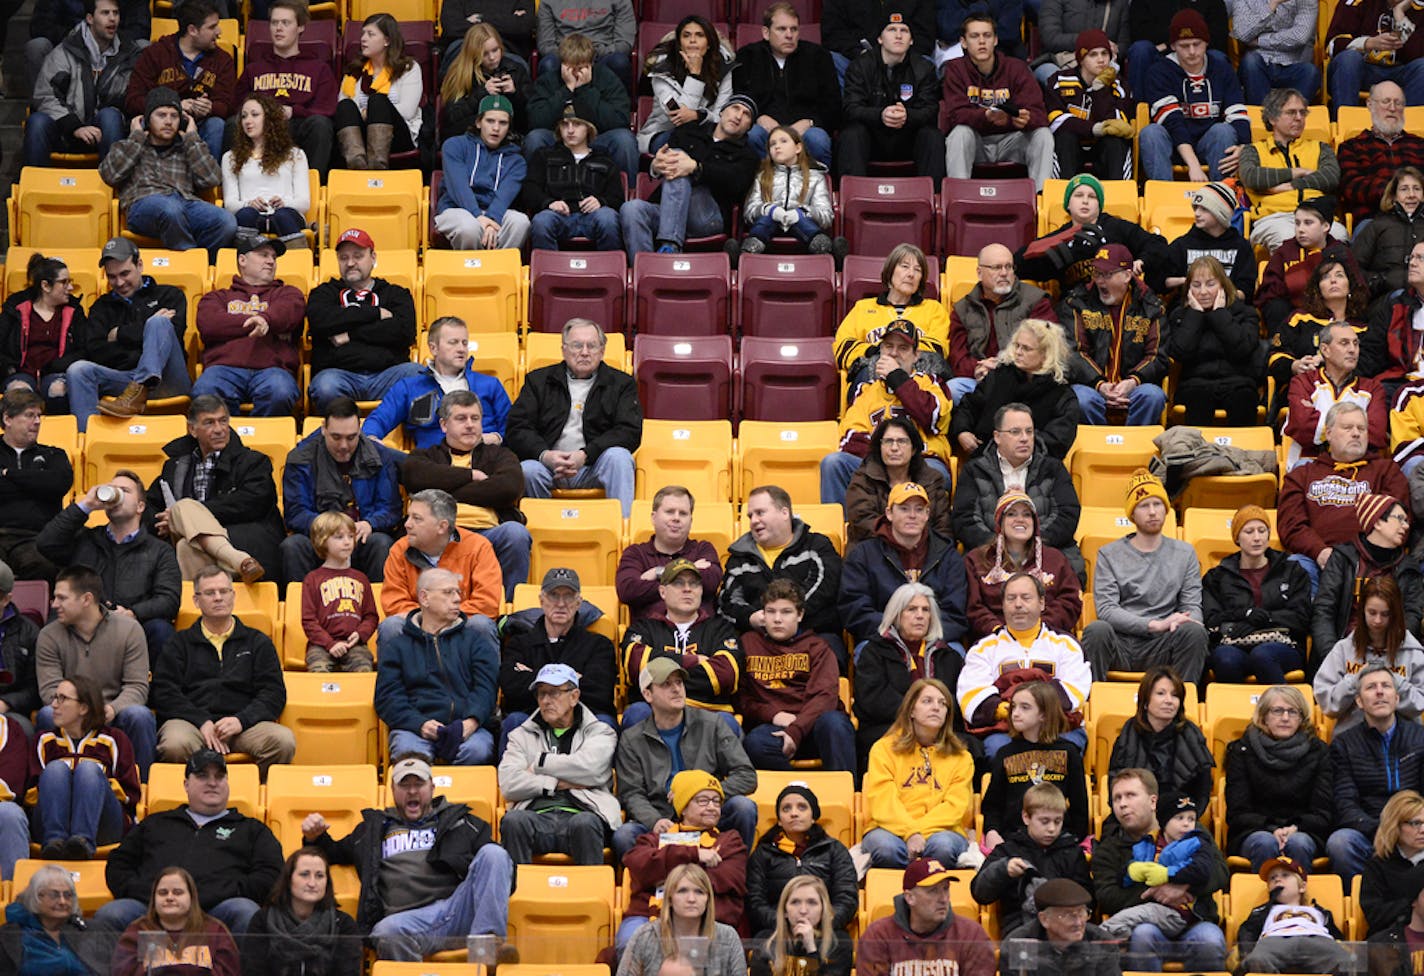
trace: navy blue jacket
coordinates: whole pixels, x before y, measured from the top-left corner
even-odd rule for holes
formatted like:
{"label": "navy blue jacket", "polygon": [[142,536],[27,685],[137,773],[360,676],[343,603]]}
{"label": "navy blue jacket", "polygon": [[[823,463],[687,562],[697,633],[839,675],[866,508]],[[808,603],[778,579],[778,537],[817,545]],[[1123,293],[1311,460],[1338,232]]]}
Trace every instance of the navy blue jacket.
{"label": "navy blue jacket", "polygon": [[931,531],[924,565],[914,580],[902,566],[898,553],[881,537],[873,536],[856,545],[845,558],[840,583],[840,608],[845,626],[856,643],[877,636],[886,605],[896,589],[908,582],[917,581],[930,586],[936,593],[946,643],[964,643],[968,628],[966,612],[967,580],[965,565],[952,543]]}
{"label": "navy blue jacket", "polygon": [[418,734],[426,721],[434,720],[443,724],[474,717],[482,728],[490,726],[495,710],[500,665],[498,645],[470,628],[463,613],[456,622],[438,634],[429,634],[420,628],[418,610],[409,615],[399,636],[380,645],[374,704],[378,715],[389,727]]}
{"label": "navy blue jacket", "polygon": [[1379,824],[1379,815],[1388,799],[1401,789],[1419,790],[1424,784],[1424,726],[1415,721],[1397,719],[1388,740],[1367,724],[1362,723],[1340,733],[1331,741],[1330,752],[1334,786],[1334,827],[1353,828],[1372,838]]}
{"label": "navy blue jacket", "polygon": [[[367,436],[361,442],[353,459],[350,486],[361,520],[368,522],[376,532],[392,532],[402,523],[402,502],[399,484],[399,467],[405,455]],[[287,527],[294,532],[307,533],[316,515],[332,508],[318,498],[315,480],[315,451],[326,451],[322,433],[319,429],[303,439],[289,454],[283,476],[283,502]]]}

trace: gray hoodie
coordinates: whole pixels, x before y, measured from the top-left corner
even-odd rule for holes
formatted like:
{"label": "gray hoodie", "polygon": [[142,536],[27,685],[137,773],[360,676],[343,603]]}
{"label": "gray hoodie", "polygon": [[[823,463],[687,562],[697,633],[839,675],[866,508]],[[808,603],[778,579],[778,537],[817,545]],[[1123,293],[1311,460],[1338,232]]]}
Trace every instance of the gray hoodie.
{"label": "gray hoodie", "polygon": [[1413,721],[1424,711],[1424,646],[1406,630],[1403,643],[1392,666],[1383,656],[1366,650],[1364,661],[1359,660],[1353,633],[1338,641],[1326,656],[1315,676],[1313,683],[1314,695],[1324,713],[1336,719],[1335,729],[1337,733],[1361,722],[1361,714],[1354,701],[1359,688],[1359,675],[1366,666],[1385,665],[1395,674],[1395,683],[1399,698],[1396,714]]}

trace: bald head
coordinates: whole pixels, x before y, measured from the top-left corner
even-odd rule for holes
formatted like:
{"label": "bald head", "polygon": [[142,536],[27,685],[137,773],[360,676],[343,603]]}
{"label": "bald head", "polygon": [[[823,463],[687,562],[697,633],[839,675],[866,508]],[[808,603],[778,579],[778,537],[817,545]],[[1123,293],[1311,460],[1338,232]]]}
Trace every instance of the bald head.
{"label": "bald head", "polygon": [[998,299],[1012,293],[1017,282],[1012,252],[1004,245],[995,243],[985,246],[978,254],[977,276],[985,296]]}
{"label": "bald head", "polygon": [[1381,81],[1371,87],[1367,103],[1375,133],[1389,139],[1395,138],[1403,131],[1404,121],[1405,98],[1403,88],[1393,81]]}

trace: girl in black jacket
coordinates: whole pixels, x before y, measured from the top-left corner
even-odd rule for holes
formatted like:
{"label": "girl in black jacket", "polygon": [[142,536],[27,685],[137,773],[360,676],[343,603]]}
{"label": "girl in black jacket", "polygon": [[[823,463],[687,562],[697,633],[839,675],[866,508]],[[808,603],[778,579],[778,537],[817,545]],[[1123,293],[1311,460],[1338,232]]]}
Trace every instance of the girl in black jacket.
{"label": "girl in black jacket", "polygon": [[833,927],[830,915],[830,900],[825,886],[819,878],[811,875],[799,875],[788,882],[779,900],[774,931],[760,933],[767,937],[755,945],[749,969],[752,976],[850,976],[852,953],[851,941],[847,934]]}
{"label": "girl in black jacket", "polygon": [[1219,405],[1225,408],[1227,426],[1255,425],[1264,369],[1263,352],[1259,336],[1259,315],[1254,307],[1242,300],[1219,260],[1208,255],[1197,258],[1188,269],[1184,301],[1168,315],[1169,355],[1181,367],[1174,400],[1185,407],[1187,424],[1211,426],[1214,422],[1214,412]]}
{"label": "girl in black jacket", "polygon": [[1112,777],[1126,768],[1148,768],[1157,779],[1160,797],[1170,797],[1181,793],[1192,797],[1198,810],[1206,810],[1211,795],[1213,759],[1202,730],[1184,714],[1185,688],[1182,678],[1170,666],[1158,665],[1147,670],[1139,685],[1137,715],[1123,726],[1110,755],[1109,772]]}
{"label": "girl in black jacket", "polygon": [[[446,68],[442,61],[441,99],[443,107],[439,121],[441,134],[450,137],[470,130],[477,122],[479,102],[488,95],[501,95],[509,99],[514,110],[510,122],[510,132],[521,136],[528,131],[527,99],[533,84],[527,64],[507,52],[505,39],[492,23],[476,23],[464,33],[463,43]],[[533,20],[532,3],[528,19]]]}
{"label": "girl in black jacket", "polygon": [[359,976],[362,970],[362,938],[353,918],[336,906],[327,857],[316,847],[303,847],[287,858],[279,880],[266,905],[252,917],[241,946],[243,976]]}
{"label": "girl in black jacket", "polygon": [[1374,841],[1375,856],[1365,862],[1361,878],[1360,905],[1371,933],[1383,931],[1401,922],[1409,922],[1412,904],[1424,880],[1424,864],[1416,863],[1424,852],[1424,796],[1413,790],[1403,790],[1394,794],[1382,810]]}
{"label": "girl in black jacket", "polygon": [[800,875],[811,875],[824,882],[829,898],[826,910],[834,915],[830,925],[843,934],[856,916],[858,909],[857,874],[848,850],[842,842],[827,834],[819,822],[821,812],[818,799],[809,787],[794,782],[783,789],[775,801],[777,823],[760,838],[747,863],[746,916],[751,930],[766,935],[779,926],[778,904],[788,882]]}
{"label": "girl in black jacket", "polygon": [[[1262,685],[1284,684],[1286,672],[1303,668],[1305,640],[1310,625],[1311,601],[1308,576],[1283,552],[1269,548],[1270,528],[1266,511],[1255,504],[1240,508],[1231,520],[1231,534],[1240,549],[1203,575],[1202,618],[1213,644],[1209,659],[1215,681],[1242,684],[1250,674]],[[1245,638],[1275,630],[1285,637],[1247,642]]]}

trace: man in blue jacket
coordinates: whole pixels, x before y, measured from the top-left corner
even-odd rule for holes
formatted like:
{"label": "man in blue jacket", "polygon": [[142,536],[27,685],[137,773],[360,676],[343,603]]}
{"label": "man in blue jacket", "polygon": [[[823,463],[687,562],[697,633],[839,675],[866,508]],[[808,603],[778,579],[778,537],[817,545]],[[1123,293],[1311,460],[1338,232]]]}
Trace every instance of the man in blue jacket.
{"label": "man in blue jacket", "polygon": [[445,393],[464,389],[479,397],[483,422],[483,443],[499,445],[504,442],[505,422],[511,403],[504,386],[498,379],[475,370],[473,357],[469,355],[469,330],[464,320],[456,316],[442,316],[431,323],[426,337],[431,356],[428,365],[397,383],[385,394],[380,403],[365,419],[361,432],[377,439],[384,438],[402,424],[417,449],[424,449],[439,445],[444,438],[438,414]]}
{"label": "man in blue jacket", "polygon": [[530,232],[528,216],[511,208],[520,191],[528,167],[519,147],[509,140],[513,106],[504,95],[488,95],[480,101],[475,130],[446,140],[443,145],[443,179],[433,225],[457,250],[522,248]]}
{"label": "man in blue jacket", "polygon": [[490,765],[494,759],[495,708],[500,664],[498,642],[489,630],[467,626],[467,617],[459,610],[462,591],[457,573],[434,567],[421,572],[416,584],[419,609],[408,615],[398,635],[380,640],[374,702],[377,713],[390,729],[390,750],[393,755],[410,752],[457,765]]}
{"label": "man in blue jacket", "polygon": [[374,582],[383,582],[385,561],[402,518],[402,503],[399,487],[399,464],[405,455],[361,434],[357,406],[349,397],[338,397],[332,400],[321,429],[305,438],[289,453],[283,477],[283,491],[286,527],[294,533],[282,542],[280,548],[285,581],[299,582],[322,562],[308,536],[313,519],[322,512],[339,510],[356,521],[356,543],[352,564]]}

